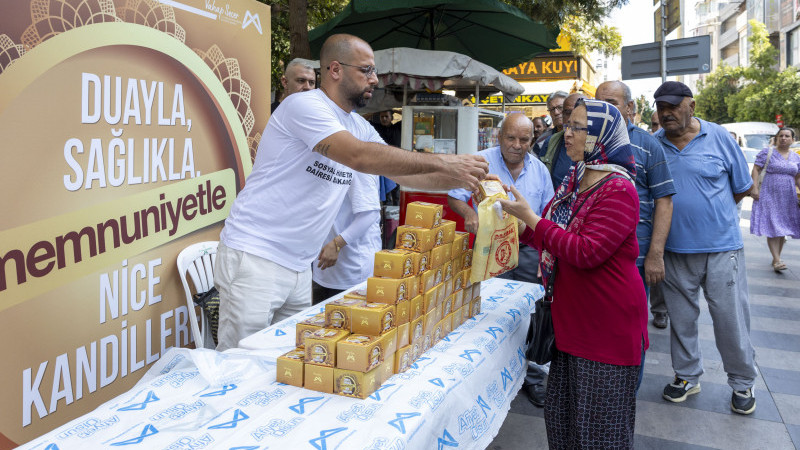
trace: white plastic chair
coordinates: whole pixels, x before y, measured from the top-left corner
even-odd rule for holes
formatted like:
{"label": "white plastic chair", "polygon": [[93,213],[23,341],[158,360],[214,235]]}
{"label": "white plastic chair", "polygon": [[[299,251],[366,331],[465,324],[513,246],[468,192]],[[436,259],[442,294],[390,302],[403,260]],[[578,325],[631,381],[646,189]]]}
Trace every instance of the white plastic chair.
{"label": "white plastic chair", "polygon": [[[192,333],[196,348],[215,348],[210,332],[207,332],[208,324],[202,308],[200,308],[200,319],[203,325],[200,329],[195,311],[195,305],[192,297],[194,293],[203,293],[214,287],[214,271],[218,241],[207,241],[193,244],[181,251],[177,259],[177,264],[182,284],[185,291]],[[187,279],[187,272],[193,283],[194,290],[190,289]]]}

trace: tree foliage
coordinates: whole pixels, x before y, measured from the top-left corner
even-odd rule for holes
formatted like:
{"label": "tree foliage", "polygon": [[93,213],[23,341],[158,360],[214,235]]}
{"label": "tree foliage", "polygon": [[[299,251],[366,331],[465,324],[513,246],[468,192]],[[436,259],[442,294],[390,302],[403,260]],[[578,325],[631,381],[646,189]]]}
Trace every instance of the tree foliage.
{"label": "tree foliage", "polygon": [[640,96],[634,99],[636,105],[637,111],[640,116],[641,120],[640,121],[648,125],[648,127],[651,126],[651,119],[654,111],[651,105],[651,101],[644,95],[640,95]]}
{"label": "tree foliage", "polygon": [[591,51],[596,50],[607,56],[619,53],[622,42],[622,38],[616,27],[608,26],[602,23],[612,10],[627,4],[629,0],[502,0],[506,3],[518,8],[531,18],[544,24],[558,24],[571,43],[573,51],[577,54],[585,54]]}
{"label": "tree foliage", "polygon": [[719,123],[750,121],[774,122],[776,114],[782,114],[785,124],[800,124],[800,76],[794,66],[780,72],[775,67],[779,52],[770,44],[766,28],[762,23],[752,20],[749,23],[751,31],[750,41],[750,65],[745,67],[731,67],[723,64],[698,85],[698,94],[696,98],[696,114],[703,119]]}
{"label": "tree foliage", "polygon": [[[574,52],[578,54],[585,54],[596,49],[606,55],[616,54],[620,51],[622,39],[616,28],[604,25],[601,21],[608,16],[613,9],[627,4],[629,0],[500,0],[518,8],[534,20],[546,24],[557,24],[570,41]],[[309,56],[307,31],[331,19],[348,4],[349,0],[257,0],[271,6],[272,40],[272,86],[280,91],[280,80],[285,63],[296,57],[305,57]],[[303,11],[307,17],[303,18]]]}

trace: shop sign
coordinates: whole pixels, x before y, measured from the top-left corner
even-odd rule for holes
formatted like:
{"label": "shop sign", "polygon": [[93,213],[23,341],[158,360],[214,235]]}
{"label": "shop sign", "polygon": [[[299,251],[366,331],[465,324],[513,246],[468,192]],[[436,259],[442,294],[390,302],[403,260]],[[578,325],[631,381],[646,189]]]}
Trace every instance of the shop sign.
{"label": "shop sign", "polygon": [[516,80],[544,80],[575,79],[579,77],[579,62],[577,57],[573,56],[564,56],[562,57],[549,57],[535,58],[531,61],[522,63],[514,67],[503,70],[503,73]]}
{"label": "shop sign", "polygon": [[[529,95],[520,95],[516,97],[511,101],[506,101],[505,104],[546,104],[549,95],[545,94],[531,94]],[[499,95],[493,95],[481,100],[481,105],[499,105],[503,104],[503,96]]]}

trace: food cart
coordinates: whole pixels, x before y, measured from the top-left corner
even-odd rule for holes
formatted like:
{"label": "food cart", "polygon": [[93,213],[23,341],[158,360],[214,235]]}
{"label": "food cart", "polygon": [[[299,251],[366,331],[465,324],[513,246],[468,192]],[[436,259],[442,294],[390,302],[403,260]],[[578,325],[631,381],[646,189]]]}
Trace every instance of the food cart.
{"label": "food cart", "polygon": [[[375,58],[381,92],[375,98],[364,110],[371,111],[401,107],[403,114],[401,147],[407,150],[436,153],[473,154],[480,150],[496,145],[500,122],[504,116],[504,108],[501,112],[481,109],[477,107],[480,98],[499,92],[510,99],[525,91],[523,86],[506,75],[468,56],[451,52],[421,50],[408,48],[395,48],[375,52]],[[447,191],[422,191],[400,186],[399,222],[403,224],[406,203],[414,201],[426,201],[445,205],[445,219],[457,221],[457,229],[463,230],[463,219],[447,207]],[[443,91],[451,91],[453,95],[439,94]],[[452,105],[454,97],[457,105]]]}

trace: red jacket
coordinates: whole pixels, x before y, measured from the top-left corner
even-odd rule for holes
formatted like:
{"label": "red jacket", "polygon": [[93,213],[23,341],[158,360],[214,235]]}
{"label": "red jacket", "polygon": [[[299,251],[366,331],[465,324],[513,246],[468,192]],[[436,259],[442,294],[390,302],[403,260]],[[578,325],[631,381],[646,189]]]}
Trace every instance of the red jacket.
{"label": "red jacket", "polygon": [[[643,348],[648,348],[647,321],[647,302],[642,280],[635,262],[638,255],[637,231],[639,201],[634,184],[626,180],[617,178],[607,182],[591,194],[566,230],[543,218],[533,230],[526,229],[519,241],[541,250],[546,249],[558,260],[552,309],[557,348],[572,355],[591,360],[614,365],[640,365]],[[587,193],[581,193],[575,204],[580,205]]]}

